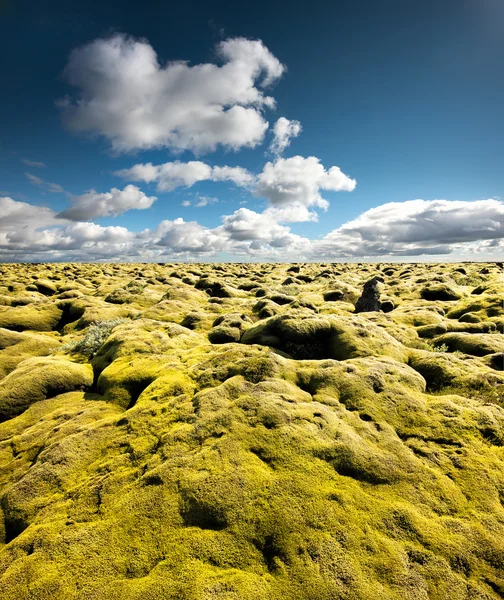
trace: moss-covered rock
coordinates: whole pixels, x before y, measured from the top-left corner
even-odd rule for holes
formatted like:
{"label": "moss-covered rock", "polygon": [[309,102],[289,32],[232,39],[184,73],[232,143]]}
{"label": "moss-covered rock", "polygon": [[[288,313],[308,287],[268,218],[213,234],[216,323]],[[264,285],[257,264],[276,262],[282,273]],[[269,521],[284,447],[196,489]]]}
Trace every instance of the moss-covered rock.
{"label": "moss-covered rock", "polygon": [[251,324],[251,320],[244,314],[232,313],[233,314],[222,315],[213,321],[213,326],[208,335],[209,340],[214,344],[230,343],[239,341],[242,334]]}
{"label": "moss-covered rock", "polygon": [[380,328],[359,317],[338,317],[334,316],[316,317],[304,315],[292,315],[286,314],[268,319],[247,330],[242,336],[241,342],[247,344],[260,344],[277,348],[297,359],[326,358],[333,358],[340,360],[362,356],[381,354],[404,360],[406,354],[402,345]]}
{"label": "moss-covered rock", "polygon": [[5,329],[0,329],[0,380],[15,368],[19,363],[28,358],[36,356],[46,356],[58,348],[60,344],[58,340],[51,336],[25,333],[20,333]]}
{"label": "moss-covered rock", "polygon": [[[351,264],[159,264],[0,265],[0,316],[19,320],[19,308],[62,313],[44,333],[0,329],[0,363],[10,372],[0,383],[3,406],[11,411],[0,424],[0,597],[8,600],[77,599],[268,600],[399,600],[494,600],[503,595],[504,385],[501,350],[480,357],[450,345],[445,336],[461,336],[466,343],[494,350],[502,341],[501,274],[499,265]],[[383,294],[397,306],[392,312],[352,313],[362,285],[377,272],[384,275]],[[462,296],[451,304],[419,298],[419,288],[445,284]],[[211,344],[209,336],[221,326],[240,331],[241,343]],[[131,302],[121,305],[104,301],[110,293],[127,289]],[[38,291],[34,282],[46,280],[59,292],[48,297]],[[327,290],[345,290],[343,299],[323,301]],[[211,296],[216,280],[230,296]],[[418,337],[427,326],[444,335]],[[267,299],[279,296],[291,301],[279,304]],[[110,329],[102,324],[122,318]],[[481,283],[481,294],[470,294]]]}
{"label": "moss-covered rock", "polygon": [[481,356],[504,351],[504,336],[498,333],[492,334],[451,333],[448,333],[435,338],[435,344],[439,346],[445,344],[450,352],[457,351],[476,356]]}
{"label": "moss-covered rock", "polygon": [[25,331],[29,330],[38,331],[51,331],[56,329],[62,316],[62,311],[54,304],[31,304],[27,306],[11,307],[0,307],[0,327],[17,331]]}
{"label": "moss-covered rock", "polygon": [[56,294],[58,290],[56,286],[53,282],[46,280],[36,280],[35,285],[37,291],[46,296],[52,296]]}
{"label": "moss-covered rock", "polygon": [[425,325],[421,326],[416,329],[418,336],[422,338],[433,338],[437,336],[441,335],[447,332],[447,324],[441,322],[435,324]]}
{"label": "moss-covered rock", "polygon": [[420,293],[421,297],[426,300],[435,301],[452,301],[459,300],[461,296],[455,289],[443,283],[433,283],[423,288]]}
{"label": "moss-covered rock", "polygon": [[16,369],[6,376],[0,383],[0,420],[10,419],[26,410],[33,403],[67,392],[89,388],[93,382],[93,372],[91,366],[75,363],[59,357],[52,357],[38,358],[34,357],[25,360],[18,364]]}
{"label": "moss-covered rock", "polygon": [[112,402],[125,409],[132,407],[140,395],[159,375],[165,366],[170,363],[169,357],[150,355],[149,356],[127,357],[118,358],[114,361],[100,373],[97,383],[98,392],[108,401]]}

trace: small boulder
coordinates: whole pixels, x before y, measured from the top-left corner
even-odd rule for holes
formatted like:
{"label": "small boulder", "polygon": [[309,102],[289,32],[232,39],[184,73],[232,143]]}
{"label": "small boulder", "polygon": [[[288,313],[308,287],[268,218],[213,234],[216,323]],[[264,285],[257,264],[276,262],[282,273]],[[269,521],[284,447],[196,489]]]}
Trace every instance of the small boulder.
{"label": "small boulder", "polygon": [[331,291],[324,292],[323,297],[325,301],[343,301],[345,296],[343,291],[339,290],[331,290]]}
{"label": "small boulder", "polygon": [[251,320],[246,315],[235,313],[219,316],[214,322],[212,328],[208,334],[208,338],[211,343],[216,344],[230,343],[239,341],[243,331],[251,324]]}
{"label": "small boulder", "polygon": [[363,291],[355,306],[355,313],[379,311],[381,306],[380,297],[380,292],[378,286],[381,279],[377,277],[374,277],[366,282],[364,285]]}
{"label": "small boulder", "polygon": [[421,290],[420,294],[422,299],[432,301],[454,301],[460,299],[460,294],[452,288],[447,285],[443,283],[436,283],[428,285]]}
{"label": "small boulder", "polygon": [[395,306],[394,302],[391,300],[386,300],[382,302],[381,303],[381,311],[386,313],[390,312],[394,310]]}

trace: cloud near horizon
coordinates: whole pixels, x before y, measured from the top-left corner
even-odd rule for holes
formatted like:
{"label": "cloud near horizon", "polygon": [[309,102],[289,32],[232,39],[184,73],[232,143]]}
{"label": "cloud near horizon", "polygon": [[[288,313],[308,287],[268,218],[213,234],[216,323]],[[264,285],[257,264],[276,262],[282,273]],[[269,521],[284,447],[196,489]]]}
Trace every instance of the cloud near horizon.
{"label": "cloud near horizon", "polygon": [[242,207],[231,214],[222,216],[222,224],[210,229],[195,221],[185,221],[181,218],[161,221],[155,229],[136,232],[117,226],[104,226],[89,222],[62,220],[49,208],[16,201],[8,197],[0,197],[0,212],[4,215],[0,227],[0,257],[1,261],[38,260],[119,260],[123,261],[198,260],[218,259],[222,254],[233,254],[245,260],[266,260],[305,261],[340,259],[427,257],[449,256],[456,252],[463,257],[491,256],[497,249],[504,250],[504,202],[495,199],[473,201],[413,200],[402,203],[389,203],[369,210],[318,240],[302,237],[274,219],[268,209],[260,213]]}

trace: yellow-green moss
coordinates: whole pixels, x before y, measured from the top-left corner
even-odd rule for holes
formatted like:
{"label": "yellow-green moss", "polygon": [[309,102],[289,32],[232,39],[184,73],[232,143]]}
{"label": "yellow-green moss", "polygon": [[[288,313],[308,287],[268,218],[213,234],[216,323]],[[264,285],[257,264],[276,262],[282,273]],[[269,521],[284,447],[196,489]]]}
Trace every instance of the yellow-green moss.
{"label": "yellow-green moss", "polygon": [[[490,357],[498,355],[502,337],[495,298],[498,294],[500,272],[497,265],[358,265],[352,264],[246,265],[61,265],[2,265],[0,317],[17,324],[45,311],[60,314],[43,335],[0,330],[0,363],[13,370],[0,383],[0,398],[9,418],[0,424],[0,598],[8,600],[111,600],[370,600],[492,600],[504,596],[504,412],[497,393],[504,377]],[[361,290],[364,282],[377,273],[384,275],[383,294],[398,306],[392,312],[351,315],[351,303],[322,299],[327,290]],[[92,323],[122,318],[89,355],[78,350],[79,341],[93,338]],[[420,290],[433,282],[455,289],[462,299],[449,301],[419,299]],[[31,303],[15,306],[27,287],[46,279],[61,293],[46,297],[35,291]],[[242,340],[214,345],[207,338],[213,327],[236,328]],[[295,298],[268,318],[255,308],[260,298]],[[478,358],[444,340],[461,339],[480,348],[490,341],[493,353]],[[133,302],[120,306],[104,301],[114,289],[128,289]],[[425,326],[449,332],[440,337],[417,337]],[[493,322],[496,332],[482,334],[467,325],[488,326]],[[52,351],[52,357],[20,359]],[[63,296],[77,288],[83,296]],[[478,318],[457,320],[472,312]]]}
{"label": "yellow-green moss", "polygon": [[4,420],[14,417],[28,408],[32,403],[61,394],[61,393],[90,387],[93,381],[93,374],[91,366],[79,364],[57,357],[34,358],[24,359],[16,368],[0,382],[0,419]]}

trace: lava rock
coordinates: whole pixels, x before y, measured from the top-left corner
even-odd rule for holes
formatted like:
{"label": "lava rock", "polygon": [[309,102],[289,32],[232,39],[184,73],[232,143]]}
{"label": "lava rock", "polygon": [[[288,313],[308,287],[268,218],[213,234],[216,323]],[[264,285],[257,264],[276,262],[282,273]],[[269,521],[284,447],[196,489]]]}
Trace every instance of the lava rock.
{"label": "lava rock", "polygon": [[377,276],[366,282],[364,285],[363,291],[355,306],[355,313],[379,311],[381,306],[380,297],[380,293],[378,285],[381,280]]}

